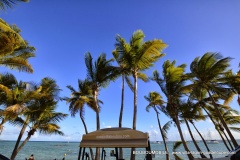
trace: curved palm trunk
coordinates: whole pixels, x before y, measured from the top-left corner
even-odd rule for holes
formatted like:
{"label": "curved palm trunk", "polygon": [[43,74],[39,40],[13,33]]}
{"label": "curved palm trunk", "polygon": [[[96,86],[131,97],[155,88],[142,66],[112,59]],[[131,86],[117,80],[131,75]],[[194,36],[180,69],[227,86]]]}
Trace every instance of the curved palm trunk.
{"label": "curved palm trunk", "polygon": [[229,139],[224,131],[224,130],[223,128],[222,132],[227,140],[232,150],[234,149]]}
{"label": "curved palm trunk", "polygon": [[[84,119],[82,115],[82,113],[80,110],[80,118],[83,124],[85,131],[86,134],[88,134],[88,132],[86,124]],[[92,148],[89,148],[90,150],[91,159],[93,159],[94,158]]]}
{"label": "curved palm trunk", "polygon": [[160,122],[159,113],[158,113],[156,108],[155,107],[154,105],[154,109],[155,111],[157,116],[158,124],[161,134],[164,144],[164,145],[166,152],[166,160],[170,160],[170,158],[168,148],[166,144],[166,141],[164,136],[162,135],[164,135],[162,129]]}
{"label": "curved palm trunk", "polygon": [[5,120],[7,119],[3,118],[1,123],[0,126],[0,136],[2,134],[3,128],[4,127],[3,124],[7,121]]}
{"label": "curved palm trunk", "polygon": [[238,144],[237,141],[236,141],[228,127],[221,114],[219,110],[218,111],[218,107],[215,102],[212,96],[213,95],[211,95],[209,90],[207,90],[207,91],[209,95],[209,97],[210,97],[216,112],[218,117],[219,117],[220,120],[222,124],[229,136],[235,148],[236,146],[237,148]]}
{"label": "curved palm trunk", "polygon": [[194,158],[189,149],[187,145],[183,136],[182,130],[181,129],[179,120],[177,116],[174,118],[174,121],[177,127],[178,131],[180,135],[181,140],[183,144],[184,148],[187,153],[190,153],[188,154],[187,155],[189,159],[189,160],[193,160]]}
{"label": "curved palm trunk", "polygon": [[[122,118],[123,114],[124,102],[124,91],[125,87],[124,82],[125,82],[124,77],[124,75],[122,75],[122,86],[121,101],[121,105],[119,117],[119,128],[123,127],[122,126]],[[123,152],[122,148],[119,148],[119,158],[122,159],[123,159]]]}
{"label": "curved palm trunk", "polygon": [[208,152],[211,159],[213,159],[213,157],[209,148],[205,140],[202,135],[196,127],[194,123],[190,121],[190,122],[194,127],[196,131],[197,131],[203,142]]}
{"label": "curved palm trunk", "polygon": [[[16,156],[18,153],[22,148],[29,140],[31,137],[32,136],[27,136],[26,138],[21,144],[18,148],[16,152]],[[12,157],[11,156],[11,158],[12,158]]]}
{"label": "curved palm trunk", "polygon": [[13,160],[14,160],[18,152],[19,152],[18,147],[22,137],[26,129],[28,121],[29,121],[29,118],[27,118],[20,132],[17,140],[14,148],[10,159]]}
{"label": "curved palm trunk", "polygon": [[[202,107],[207,114],[208,116],[211,120],[214,125],[215,126],[217,126],[216,122],[214,121],[212,117],[209,113],[205,108],[205,107],[202,106]],[[219,131],[220,130],[215,129],[217,130],[219,134],[227,149],[229,150],[229,148],[225,140],[222,135]],[[215,128],[216,128],[217,127],[215,127]]]}
{"label": "curved palm trunk", "polygon": [[[138,79],[137,74],[137,72],[135,71],[133,75],[134,79],[134,104],[133,119],[133,130],[136,130],[136,126],[137,114],[137,77]],[[131,151],[131,160],[135,160],[135,154],[133,154],[133,151],[135,151],[135,148],[132,148]]]}
{"label": "curved palm trunk", "polygon": [[203,153],[197,143],[194,137],[193,136],[193,135],[188,122],[185,118],[184,120],[186,124],[190,135],[192,140],[193,140],[193,142],[196,148],[200,154],[201,157],[203,158],[207,158]]}
{"label": "curved palm trunk", "polygon": [[[218,132],[221,138],[225,145],[229,152],[230,151],[231,151],[226,142],[220,131],[217,129]],[[232,146],[231,145],[231,147],[232,147]],[[232,148],[232,150],[233,150],[233,149]]]}

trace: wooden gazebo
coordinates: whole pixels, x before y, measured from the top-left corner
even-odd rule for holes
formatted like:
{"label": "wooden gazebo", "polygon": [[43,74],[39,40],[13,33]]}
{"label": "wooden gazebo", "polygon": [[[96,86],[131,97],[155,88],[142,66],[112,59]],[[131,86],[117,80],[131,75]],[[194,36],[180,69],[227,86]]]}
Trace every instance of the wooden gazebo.
{"label": "wooden gazebo", "polygon": [[[85,152],[85,148],[115,148],[116,155],[115,153],[116,160],[118,160],[118,148],[145,148],[147,152],[148,151],[151,151],[148,133],[146,133],[128,128],[106,128],[104,129],[99,130],[86,134],[85,133],[82,137],[82,141],[80,143],[80,149],[79,151],[78,160],[82,157],[82,160],[84,159]],[[147,160],[152,160],[152,156],[149,154],[147,154],[146,157]],[[103,156],[104,155],[100,156],[103,157]],[[83,154],[82,152],[83,149]]]}

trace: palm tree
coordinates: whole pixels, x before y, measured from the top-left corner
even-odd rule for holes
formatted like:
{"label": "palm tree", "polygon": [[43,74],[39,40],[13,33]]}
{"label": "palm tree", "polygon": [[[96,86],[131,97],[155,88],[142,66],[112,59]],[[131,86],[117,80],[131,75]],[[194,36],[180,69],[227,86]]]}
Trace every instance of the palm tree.
{"label": "palm tree", "polygon": [[0,10],[6,10],[6,8],[12,8],[13,6],[14,5],[19,2],[27,2],[30,0],[0,0]]}
{"label": "palm tree", "polygon": [[24,109],[25,102],[31,99],[31,97],[35,94],[31,93],[33,92],[27,91],[27,83],[20,81],[19,83],[17,80],[14,76],[14,75],[7,73],[3,74],[0,74],[0,104],[3,108],[0,112],[0,116],[2,120],[0,124],[0,132],[2,132],[4,123],[5,123],[8,121],[14,121],[18,116]]}
{"label": "palm tree", "polygon": [[158,61],[160,57],[164,56],[164,54],[160,52],[166,47],[166,44],[162,42],[162,40],[155,39],[153,40],[144,42],[144,33],[140,30],[136,30],[133,34],[130,40],[130,41],[129,45],[123,38],[118,35],[116,45],[115,43],[116,49],[118,53],[121,60],[124,65],[131,70],[131,75],[133,76],[134,82],[134,102],[133,123],[133,129],[136,129],[137,109],[137,79],[142,76],[142,79],[146,79],[146,75],[140,72],[148,69],[154,65],[154,62]]}
{"label": "palm tree", "polygon": [[29,58],[34,57],[35,57],[35,48],[31,46],[26,42],[28,41],[24,41],[20,35],[20,29],[15,25],[11,26],[9,25],[1,19],[0,20],[0,65],[3,66],[9,67],[11,69],[17,69],[18,71],[22,71],[32,73],[33,71],[32,67],[31,66],[28,61]]}
{"label": "palm tree", "polygon": [[[133,123],[132,127],[135,131],[136,128],[137,114],[137,81],[139,77],[143,77],[140,79],[147,79],[147,76],[141,72],[146,70],[153,66],[155,62],[159,60],[160,56],[161,57],[165,55],[161,53],[166,46],[166,44],[162,42],[162,40],[155,39],[153,40],[144,42],[144,33],[140,30],[136,30],[133,34],[130,40],[130,41],[129,45],[122,37],[118,36],[117,41],[115,44],[118,54],[124,65],[126,65],[126,68],[130,69],[134,80],[134,88],[133,86],[134,94],[134,102],[133,107],[134,105],[133,118]],[[134,160],[135,158],[133,154],[131,154],[131,159]],[[133,148],[131,153],[133,153]]]}
{"label": "palm tree", "polygon": [[[125,83],[125,79],[127,83],[131,90],[133,90],[133,87],[130,81],[129,76],[131,74],[131,70],[128,68],[127,67],[123,62],[123,56],[120,56],[118,43],[117,42],[115,46],[116,48],[112,53],[114,57],[114,58],[118,64],[119,65],[119,69],[118,69],[120,76],[121,74],[122,81],[122,85],[121,100],[121,104],[119,116],[119,128],[123,127],[122,126],[122,120],[124,105],[124,99]],[[120,36],[118,35],[117,34],[116,41],[118,42],[120,40]]]}
{"label": "palm tree", "polygon": [[[84,127],[86,135],[87,134],[88,134],[87,126],[84,119],[84,110],[85,112],[84,105],[86,104],[93,110],[96,112],[97,112],[93,102],[92,91],[90,86],[90,82],[86,81],[88,80],[81,81],[83,80],[78,80],[78,91],[76,90],[71,86],[70,85],[66,87],[71,91],[71,96],[70,98],[66,97],[62,99],[69,103],[69,110],[71,114],[71,116],[75,117],[75,116],[79,111],[79,115]],[[90,149],[90,153],[92,158],[93,158],[93,152],[91,148]],[[102,103],[99,99],[98,102],[98,103]]]}
{"label": "palm tree", "polygon": [[[211,101],[209,97],[207,97],[207,91],[200,88],[193,88],[189,96],[189,99],[196,103],[192,106],[195,108],[199,108],[200,107],[204,110],[207,115],[204,117],[209,118],[210,118],[216,129],[217,125],[216,123],[213,119],[210,113],[208,112],[211,112],[215,109],[212,109]],[[211,153],[209,148],[205,140],[198,130],[197,129],[192,120],[190,120],[190,122],[194,127],[199,134],[202,139],[202,140],[204,144],[207,149],[208,152]],[[227,149],[230,151],[229,147],[228,146],[225,141],[225,140],[219,130],[217,129],[218,132]],[[220,98],[215,95],[212,97],[215,98],[216,102]],[[210,158],[213,158],[212,155],[213,154],[210,154]],[[227,106],[222,106],[222,108],[225,108]],[[221,105],[219,104],[218,104],[219,106]]]}
{"label": "palm tree", "polygon": [[[22,124],[22,128],[20,132],[14,148],[11,156],[11,160],[14,160],[18,153],[36,131],[39,131],[40,134],[56,134],[63,135],[63,131],[62,133],[59,129],[61,128],[56,124],[61,121],[68,116],[67,115],[56,111],[55,112],[59,98],[59,92],[60,90],[56,83],[53,79],[49,78],[45,78],[41,81],[40,85],[35,85],[28,88],[29,90],[33,89],[32,90],[38,93],[38,96],[32,98],[30,101],[26,102],[26,105],[24,110],[20,113],[21,117],[19,115],[18,122],[20,119],[23,123]],[[24,133],[27,128],[28,126],[29,128],[28,134],[25,140],[20,144],[20,142]]]}
{"label": "palm tree", "polygon": [[[96,129],[99,130],[100,128],[100,116],[99,118],[100,107],[98,103],[98,97],[100,89],[108,86],[108,85],[111,80],[115,80],[117,78],[118,74],[116,71],[116,67],[112,66],[111,63],[113,60],[114,59],[107,60],[106,58],[106,54],[102,53],[93,64],[93,59],[90,53],[91,52],[89,52],[85,54],[85,62],[87,69],[87,75],[86,80],[90,82],[90,85],[92,93],[93,99],[93,105],[94,109],[96,112]],[[98,160],[100,157],[100,151],[98,147],[96,150],[96,160]]]}
{"label": "palm tree", "polygon": [[193,83],[189,85],[193,88],[201,88],[207,91],[208,95],[211,100],[214,107],[217,115],[228,134],[235,147],[239,146],[238,145],[237,141],[236,141],[228,127],[219,110],[218,106],[215,101],[213,97],[213,93],[217,95],[223,99],[225,99],[231,95],[234,90],[235,89],[231,87],[229,83],[230,78],[231,77],[225,76],[229,74],[229,70],[227,70],[230,65],[229,63],[231,59],[230,57],[223,58],[219,53],[215,53],[207,52],[201,58],[199,57],[195,58],[193,62],[191,63],[190,67],[191,73],[188,75],[192,77],[192,79]]}
{"label": "palm tree", "polygon": [[189,122],[194,120],[198,121],[199,120],[205,120],[205,116],[202,113],[202,112],[201,108],[197,107],[193,107],[193,103],[188,100],[188,102],[183,103],[180,107],[180,109],[182,113],[180,116],[181,116],[186,124],[187,127],[192,140],[196,148],[200,154],[201,157],[203,158],[207,158],[203,153],[197,143],[193,135],[189,125]]}
{"label": "palm tree", "polygon": [[166,160],[170,160],[170,158],[167,145],[166,146],[166,142],[162,128],[160,123],[159,112],[157,108],[161,107],[165,102],[162,99],[161,95],[157,92],[151,92],[147,95],[149,96],[144,96],[144,97],[149,103],[147,107],[146,106],[146,111],[149,112],[149,109],[152,107],[156,113],[159,127],[161,133],[165,148],[167,154],[166,155]]}
{"label": "palm tree", "polygon": [[156,69],[153,73],[153,78],[150,78],[154,81],[159,85],[162,91],[165,95],[167,99],[166,114],[172,119],[176,125],[185,150],[189,153],[188,156],[190,160],[194,159],[193,158],[193,157],[184,139],[179,119],[180,109],[180,104],[181,100],[180,99],[186,91],[182,88],[187,80],[185,74],[184,76],[184,71],[186,66],[185,64],[177,66],[175,66],[176,62],[177,61],[170,62],[169,60],[164,62],[163,67],[163,78],[161,78],[157,70]]}

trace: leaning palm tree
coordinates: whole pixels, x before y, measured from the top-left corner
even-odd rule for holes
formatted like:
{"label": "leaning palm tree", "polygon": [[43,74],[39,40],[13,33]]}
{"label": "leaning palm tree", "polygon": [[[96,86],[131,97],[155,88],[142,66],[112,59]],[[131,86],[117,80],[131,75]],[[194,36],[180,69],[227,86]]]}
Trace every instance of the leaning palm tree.
{"label": "leaning palm tree", "polygon": [[208,95],[212,102],[213,107],[214,106],[216,113],[234,145],[237,148],[238,144],[236,140],[233,136],[221,114],[217,105],[213,97],[213,94],[216,94],[217,96],[222,98],[223,100],[227,98],[231,95],[234,90],[234,88],[229,84],[229,80],[237,78],[234,76],[228,77],[230,71],[226,69],[230,66],[230,62],[231,58],[229,57],[223,58],[219,53],[215,53],[207,52],[202,57],[198,57],[194,59],[190,66],[191,73],[189,73],[190,77],[192,77],[192,79],[193,83],[189,85],[190,87],[195,88],[201,88],[207,91]]}
{"label": "leaning palm tree", "polygon": [[13,6],[14,5],[19,2],[27,2],[30,0],[0,0],[0,10],[6,10],[6,8],[12,8]]}
{"label": "leaning palm tree", "polygon": [[[198,121],[201,120],[205,120],[205,116],[204,116],[200,107],[192,107],[195,105],[189,100],[186,102],[181,104],[180,109],[182,113],[181,112],[180,118],[181,116],[184,122],[185,122],[191,138],[197,150],[200,154],[201,158],[207,158],[201,150],[196,141],[193,135],[190,127],[189,122],[194,120]],[[211,156],[210,158],[212,158]]]}
{"label": "leaning palm tree", "polygon": [[159,112],[157,108],[161,107],[165,102],[162,99],[161,95],[157,92],[151,92],[147,95],[149,96],[144,96],[144,97],[149,103],[146,108],[146,111],[149,112],[149,109],[152,108],[153,108],[156,113],[159,127],[164,144],[164,145],[166,152],[166,160],[170,160],[170,158],[167,145],[166,144],[166,140],[164,136],[164,133],[162,129],[161,122],[160,124]]}
{"label": "leaning palm tree", "polygon": [[[59,98],[59,92],[60,90],[56,83],[53,79],[49,78],[45,78],[41,81],[40,85],[37,85],[29,86],[28,89],[38,93],[36,97],[32,96],[30,101],[25,102],[25,109],[21,112],[20,112],[17,120],[22,122],[22,128],[20,132],[14,148],[11,156],[11,160],[14,160],[18,153],[26,143],[37,130],[41,134],[56,134],[63,135],[63,131],[62,133],[59,129],[61,128],[56,124],[61,121],[68,116],[67,115],[56,111],[55,112]],[[22,137],[28,126],[29,130],[27,136],[25,140],[21,142]],[[10,110],[14,109],[15,108],[10,108]]]}
{"label": "leaning palm tree", "polygon": [[176,62],[177,61],[170,62],[169,60],[164,62],[163,66],[163,70],[162,75],[163,73],[163,78],[161,78],[158,71],[156,69],[153,73],[153,77],[151,79],[157,83],[160,87],[160,88],[165,95],[167,99],[166,104],[167,102],[166,110],[167,116],[169,116],[173,121],[176,125],[185,150],[189,153],[187,157],[191,160],[193,159],[193,157],[184,139],[179,119],[179,114],[181,113],[180,106],[181,98],[186,91],[182,88],[187,80],[185,75],[184,74],[185,69],[186,65],[185,64],[177,66],[175,66]]}

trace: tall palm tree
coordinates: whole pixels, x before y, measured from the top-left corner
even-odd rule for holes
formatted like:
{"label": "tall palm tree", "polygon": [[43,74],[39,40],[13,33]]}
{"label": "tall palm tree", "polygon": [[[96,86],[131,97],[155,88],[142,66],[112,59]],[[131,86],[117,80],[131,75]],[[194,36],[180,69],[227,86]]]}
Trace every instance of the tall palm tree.
{"label": "tall palm tree", "polygon": [[159,127],[164,144],[164,145],[166,152],[166,160],[170,160],[170,158],[167,145],[166,144],[166,140],[164,136],[164,135],[160,121],[159,114],[159,112],[157,108],[162,106],[165,102],[162,99],[161,95],[157,92],[151,92],[147,95],[149,96],[144,96],[144,97],[149,103],[146,108],[146,111],[149,112],[149,109],[152,108],[153,108],[156,113]]}
{"label": "tall palm tree", "polygon": [[[73,88],[72,86],[68,85],[67,87],[71,92],[71,96],[70,98],[66,97],[62,99],[69,103],[69,110],[71,114],[71,116],[75,117],[75,116],[79,111],[79,115],[84,127],[86,135],[87,134],[88,134],[87,126],[84,119],[84,113],[85,109],[84,108],[85,104],[90,107],[90,108],[96,112],[97,112],[93,102],[92,91],[90,86],[90,82],[89,82],[86,80],[78,80],[78,91]],[[91,148],[90,149],[90,153],[92,158],[93,158],[93,152]],[[98,100],[98,103],[102,103],[102,102]]]}
{"label": "tall palm tree", "polygon": [[161,78],[157,70],[156,69],[153,73],[153,78],[150,78],[154,81],[160,86],[160,88],[165,95],[167,99],[167,103],[166,110],[168,116],[173,120],[176,125],[185,150],[189,153],[187,157],[191,160],[193,159],[193,157],[184,139],[179,119],[180,110],[180,106],[181,98],[186,91],[182,89],[184,85],[187,80],[185,75],[184,74],[185,69],[186,65],[185,64],[177,66],[175,66],[176,62],[177,61],[170,62],[169,60],[164,62],[163,66],[163,70],[162,72],[163,78]]}
{"label": "tall palm tree", "polygon": [[[85,62],[87,69],[87,75],[86,80],[90,82],[90,85],[92,93],[93,99],[93,105],[94,109],[96,112],[96,129],[99,130],[100,128],[100,116],[99,118],[100,107],[98,103],[98,97],[100,89],[108,86],[108,85],[111,80],[115,80],[117,78],[118,74],[116,71],[116,67],[112,66],[111,63],[114,59],[107,60],[106,58],[106,54],[103,53],[101,54],[100,55],[94,63],[93,60],[93,59],[90,53],[91,52],[89,52],[85,54]],[[100,157],[100,151],[98,147],[96,150],[96,160],[98,160]]]}
{"label": "tall palm tree", "polygon": [[[38,93],[38,96],[34,97],[29,101],[24,105],[26,105],[24,110],[20,113],[19,119],[23,122],[22,124],[22,128],[20,132],[14,148],[11,156],[11,160],[14,160],[18,153],[26,143],[37,130],[41,134],[56,134],[63,135],[63,131],[62,133],[59,129],[61,128],[56,124],[61,121],[68,116],[67,115],[56,111],[55,112],[59,98],[59,92],[60,90],[56,83],[57,82],[50,78],[45,78],[41,81],[40,85],[36,85],[29,87],[28,86],[28,90],[32,90]],[[21,140],[23,135],[28,126],[29,128],[28,134],[26,138],[22,143]]]}
{"label": "tall palm tree", "polygon": [[[114,57],[114,58],[118,64],[119,66],[119,67],[118,71],[121,76],[122,80],[122,85],[121,100],[121,104],[119,116],[119,126],[121,129],[122,125],[122,120],[124,105],[124,99],[125,83],[125,79],[128,84],[131,90],[133,90],[133,87],[131,83],[130,82],[129,75],[131,74],[131,70],[128,68],[127,67],[123,62],[123,56],[120,56],[118,43],[115,44],[116,48],[112,53]],[[119,41],[119,35],[117,35],[116,40]]]}
{"label": "tall palm tree", "polygon": [[230,65],[229,63],[231,59],[230,57],[223,58],[219,53],[215,53],[207,52],[202,57],[198,57],[194,59],[190,66],[191,73],[188,74],[192,77],[192,79],[193,83],[189,85],[193,88],[201,88],[207,91],[208,95],[212,102],[213,107],[214,106],[216,113],[234,145],[236,148],[238,144],[228,127],[219,110],[218,106],[215,101],[213,97],[213,94],[215,94],[222,98],[222,99],[226,99],[235,90],[229,84],[229,80],[232,78],[225,76],[229,74],[229,70],[227,70]]}
{"label": "tall palm tree", "polygon": [[137,111],[137,81],[138,77],[142,77],[142,79],[146,79],[147,76],[140,72],[146,70],[153,66],[155,62],[159,60],[159,58],[165,55],[161,52],[166,46],[167,45],[161,41],[163,40],[156,39],[144,42],[144,33],[140,30],[138,30],[133,33],[129,45],[123,38],[118,35],[116,45],[115,43],[116,49],[118,53],[121,60],[124,65],[131,70],[131,75],[133,76],[134,82],[134,102],[133,123],[133,129],[136,129]]}
{"label": "tall palm tree", "polygon": [[[134,85],[133,89],[134,91],[133,118],[133,122],[132,127],[135,131],[136,128],[137,116],[137,89],[138,85],[137,81],[139,77],[143,77],[140,79],[147,79],[147,76],[141,72],[146,70],[153,66],[155,62],[159,60],[160,56],[161,57],[165,55],[161,52],[166,46],[167,45],[161,41],[163,40],[156,39],[144,42],[144,33],[140,30],[136,30],[133,34],[130,40],[130,43],[127,43],[124,38],[120,36],[116,39],[117,41],[115,44],[118,53],[120,58],[123,62],[124,65],[126,65],[126,68],[130,69],[134,80]],[[131,154],[131,159],[134,160],[135,156]],[[134,149],[133,148],[131,153],[132,153]]]}
{"label": "tall palm tree", "polygon": [[0,0],[0,10],[6,10],[6,8],[12,8],[13,6],[14,5],[19,2],[27,2],[30,0]]}

